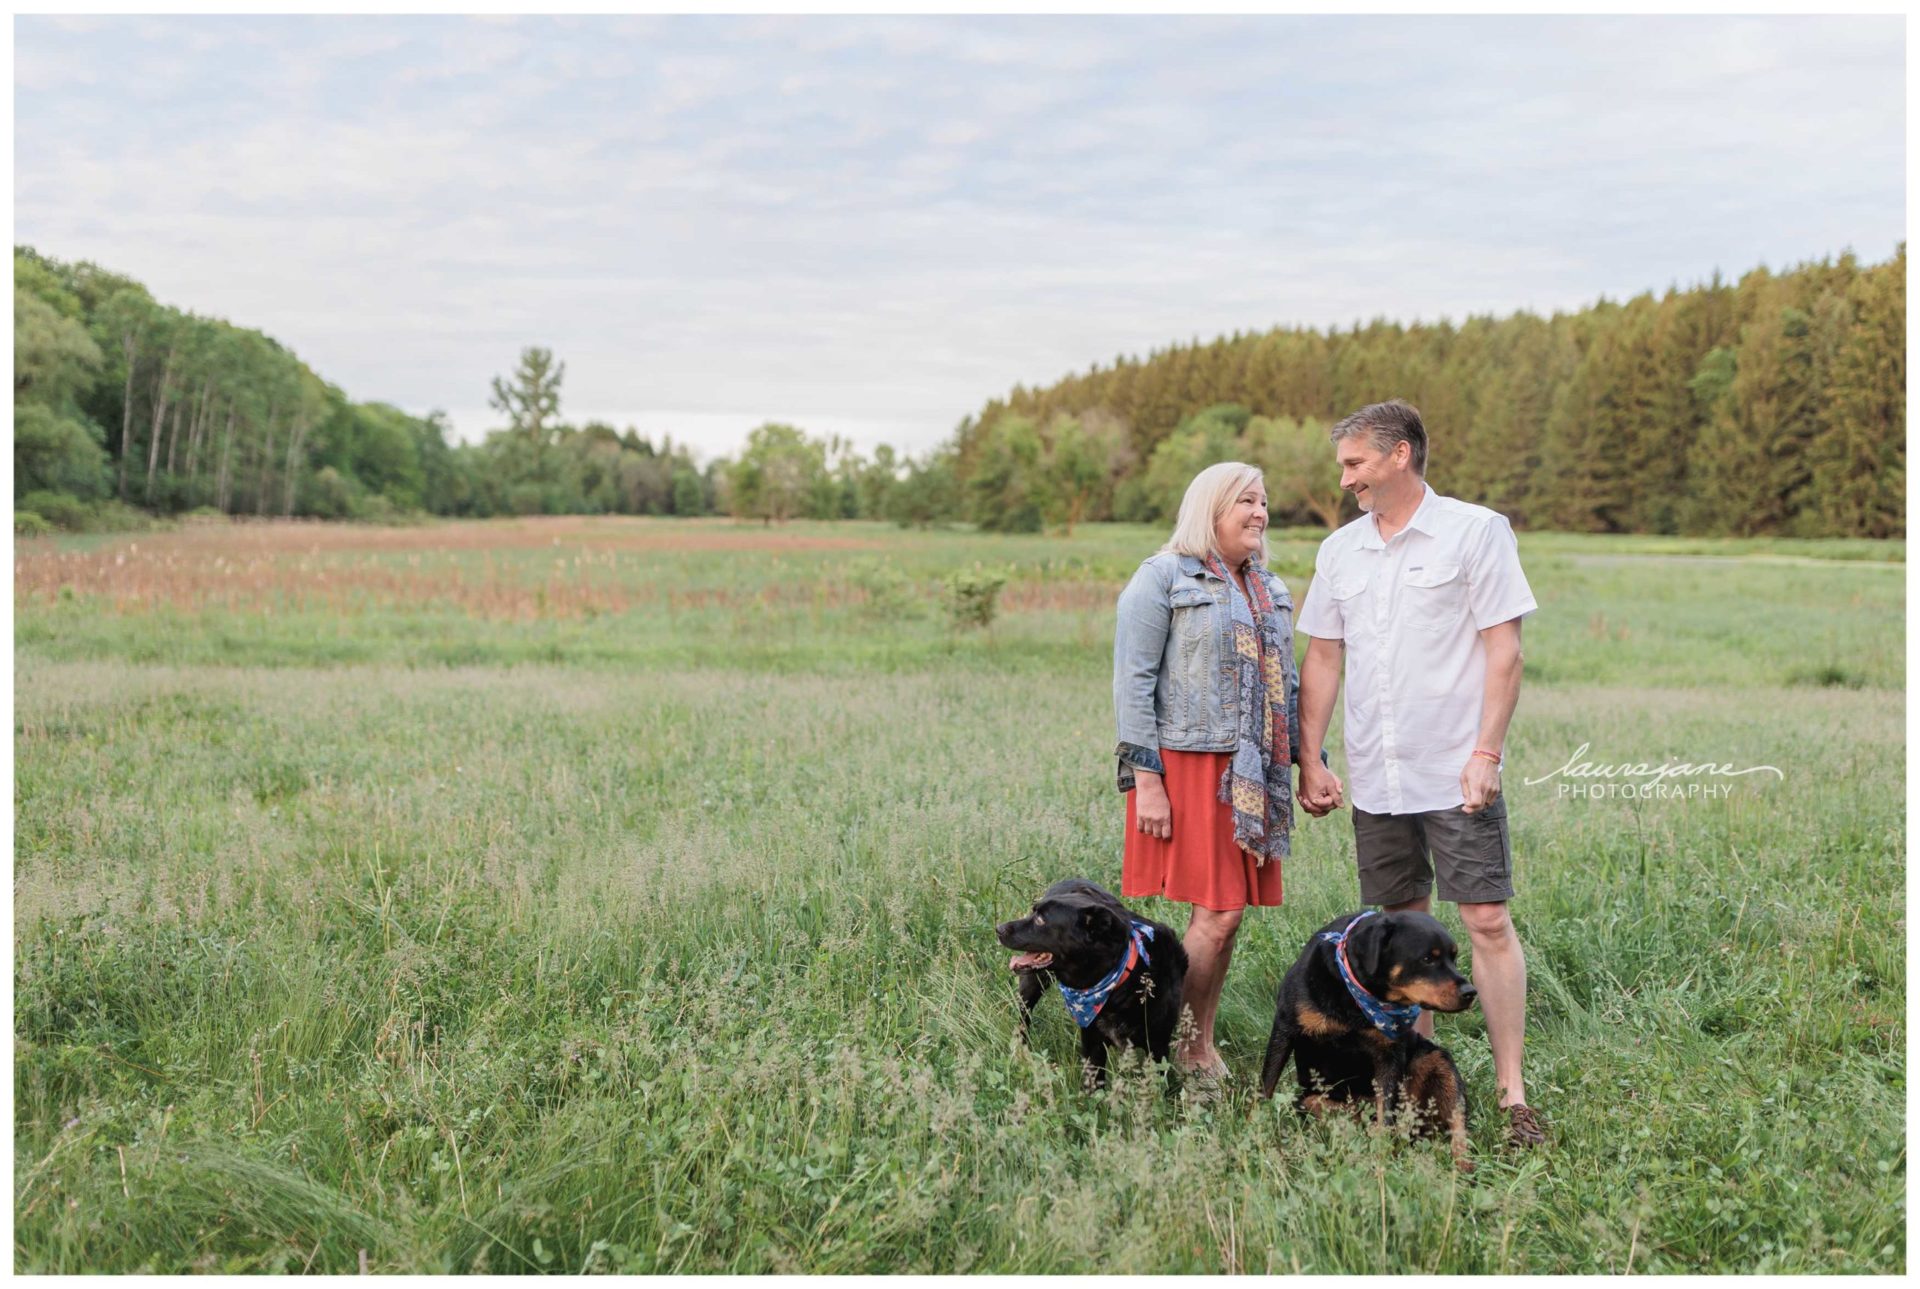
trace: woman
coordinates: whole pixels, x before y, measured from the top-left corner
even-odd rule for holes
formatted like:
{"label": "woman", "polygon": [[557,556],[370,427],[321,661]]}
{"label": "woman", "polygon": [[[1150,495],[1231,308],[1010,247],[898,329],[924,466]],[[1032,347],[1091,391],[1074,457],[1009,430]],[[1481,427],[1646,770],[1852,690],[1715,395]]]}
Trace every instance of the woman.
{"label": "woman", "polygon": [[1170,541],[1138,570],[1119,598],[1114,670],[1120,790],[1128,795],[1121,894],[1128,897],[1159,895],[1194,906],[1184,940],[1190,963],[1184,993],[1195,1023],[1174,1054],[1180,1068],[1217,1084],[1227,1069],[1214,1044],[1214,1021],[1232,948],[1246,905],[1277,906],[1282,902],[1281,860],[1287,855],[1292,821],[1291,769],[1298,738],[1298,680],[1293,651],[1291,600],[1282,580],[1265,569],[1267,500],[1259,468],[1230,461],[1206,468],[1188,485]]}

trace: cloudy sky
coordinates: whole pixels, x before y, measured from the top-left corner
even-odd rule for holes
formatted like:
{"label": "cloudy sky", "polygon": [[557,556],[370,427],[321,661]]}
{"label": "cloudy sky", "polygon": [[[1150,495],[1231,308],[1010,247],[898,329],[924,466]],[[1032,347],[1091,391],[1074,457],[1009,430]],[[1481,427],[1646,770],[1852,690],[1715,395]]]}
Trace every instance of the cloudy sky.
{"label": "cloudy sky", "polygon": [[564,19],[19,17],[15,27],[15,239],[61,259],[87,258],[142,279],[162,301],[266,330],[354,398],[450,412],[461,437],[476,438],[499,419],[486,408],[488,381],[530,343],[550,346],[568,363],[562,410],[728,452],[765,418],[919,451],[994,394],[1179,340],[1249,329],[1561,308],[1854,249],[1879,261],[1904,237],[1904,27],[1901,18]]}

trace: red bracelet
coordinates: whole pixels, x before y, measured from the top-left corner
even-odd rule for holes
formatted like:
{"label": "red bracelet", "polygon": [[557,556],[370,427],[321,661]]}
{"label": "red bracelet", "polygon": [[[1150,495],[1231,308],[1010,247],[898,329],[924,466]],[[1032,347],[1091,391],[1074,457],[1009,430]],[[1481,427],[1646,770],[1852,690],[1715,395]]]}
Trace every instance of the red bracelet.
{"label": "red bracelet", "polygon": [[1497,768],[1503,764],[1503,758],[1497,753],[1481,749],[1475,749],[1472,755],[1486,758],[1494,762]]}

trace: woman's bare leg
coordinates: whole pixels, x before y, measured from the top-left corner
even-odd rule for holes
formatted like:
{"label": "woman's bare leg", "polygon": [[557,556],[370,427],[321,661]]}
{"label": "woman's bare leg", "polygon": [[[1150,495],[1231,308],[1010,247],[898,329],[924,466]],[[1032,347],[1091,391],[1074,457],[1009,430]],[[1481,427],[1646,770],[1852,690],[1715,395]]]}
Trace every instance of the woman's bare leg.
{"label": "woman's bare leg", "polygon": [[1224,1064],[1214,1044],[1214,1024],[1228,966],[1244,910],[1216,911],[1193,905],[1191,919],[1183,940],[1190,964],[1184,983],[1184,1007],[1192,1013],[1195,1028],[1180,1044],[1175,1061],[1185,1069],[1215,1070]]}

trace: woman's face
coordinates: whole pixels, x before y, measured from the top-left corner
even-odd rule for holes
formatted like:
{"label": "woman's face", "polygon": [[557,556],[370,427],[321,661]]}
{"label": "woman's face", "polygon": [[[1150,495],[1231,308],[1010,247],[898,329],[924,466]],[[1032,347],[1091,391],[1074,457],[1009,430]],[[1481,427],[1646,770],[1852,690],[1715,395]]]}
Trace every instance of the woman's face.
{"label": "woman's face", "polygon": [[1256,478],[1233,499],[1216,523],[1215,541],[1217,549],[1230,567],[1236,567],[1258,554],[1267,524],[1268,513],[1266,492],[1262,481]]}

